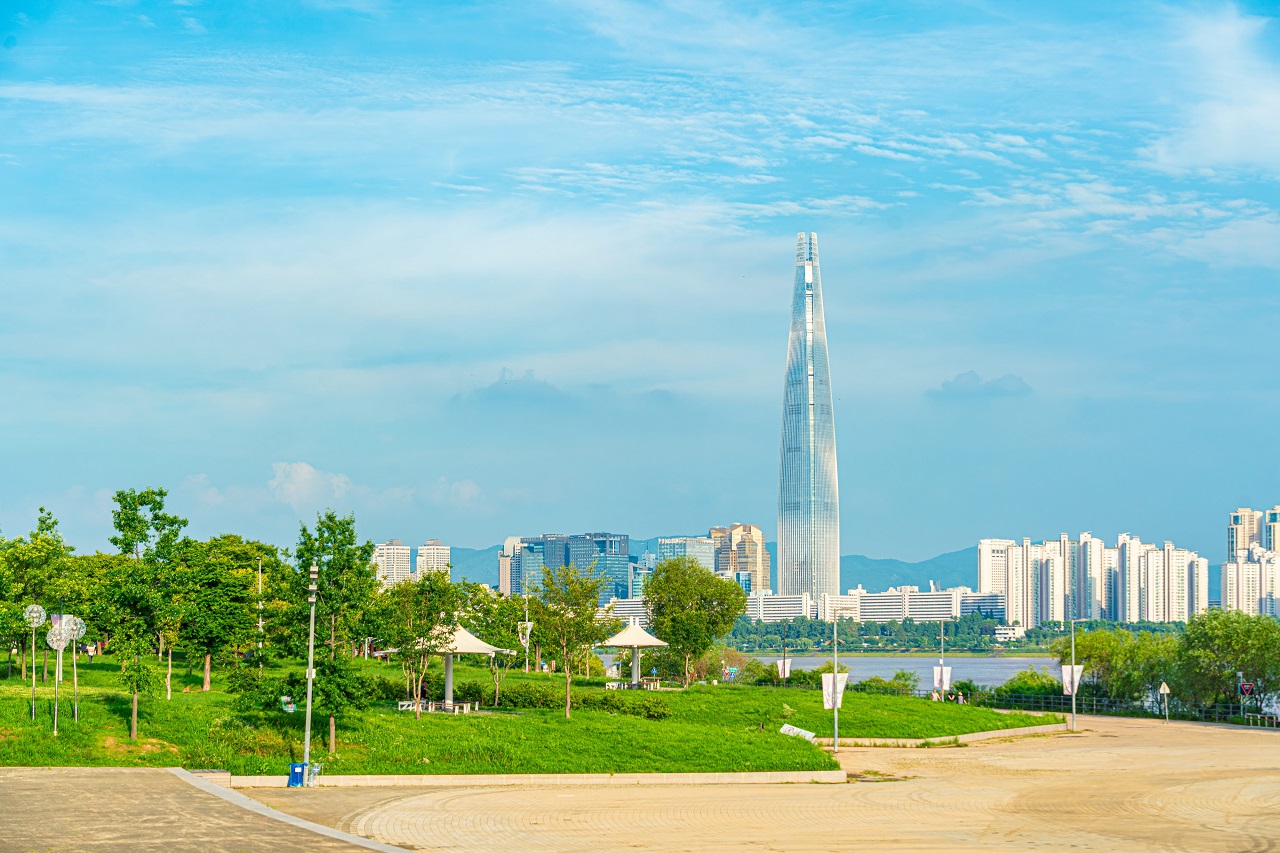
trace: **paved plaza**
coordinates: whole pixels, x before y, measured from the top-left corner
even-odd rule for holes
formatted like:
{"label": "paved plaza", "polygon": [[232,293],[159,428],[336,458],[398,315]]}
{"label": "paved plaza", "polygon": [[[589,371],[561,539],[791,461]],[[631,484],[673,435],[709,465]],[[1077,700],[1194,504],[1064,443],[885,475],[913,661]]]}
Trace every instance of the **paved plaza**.
{"label": "paved plaza", "polygon": [[243,793],[283,814],[409,850],[460,851],[756,850],[761,851],[885,850],[1258,851],[1275,850],[1280,834],[1280,732],[1082,716],[1080,734],[988,741],[961,748],[846,748],[839,756],[853,784],[585,787],[247,789],[221,798],[163,769],[0,769],[0,851],[50,851],[358,851],[360,847],[244,808]]}
{"label": "paved plaza", "polygon": [[1280,732],[1232,729],[1181,723],[1081,717],[1079,734],[990,741],[959,748],[841,750],[842,765],[858,782],[846,785],[651,787],[595,789],[536,787],[517,789],[373,789],[253,790],[246,793],[294,814],[407,848],[436,851],[756,850],[761,851],[914,850],[1259,851],[1276,849],[1280,833]]}

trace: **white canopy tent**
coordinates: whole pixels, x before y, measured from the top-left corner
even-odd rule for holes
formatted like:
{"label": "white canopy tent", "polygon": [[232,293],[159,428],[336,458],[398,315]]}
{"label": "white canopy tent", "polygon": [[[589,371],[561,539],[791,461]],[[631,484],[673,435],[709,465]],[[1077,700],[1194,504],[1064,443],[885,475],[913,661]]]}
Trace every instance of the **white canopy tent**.
{"label": "white canopy tent", "polygon": [[631,682],[633,687],[640,687],[640,648],[647,648],[666,647],[668,644],[650,634],[637,624],[633,623],[601,644],[607,647],[624,648],[628,647],[632,649],[631,666]]}
{"label": "white canopy tent", "polygon": [[445,703],[446,707],[453,705],[453,656],[457,654],[483,654],[491,656],[498,653],[515,655],[514,651],[495,647],[479,639],[465,628],[460,625],[455,629],[451,638],[442,650],[444,661],[445,685]]}

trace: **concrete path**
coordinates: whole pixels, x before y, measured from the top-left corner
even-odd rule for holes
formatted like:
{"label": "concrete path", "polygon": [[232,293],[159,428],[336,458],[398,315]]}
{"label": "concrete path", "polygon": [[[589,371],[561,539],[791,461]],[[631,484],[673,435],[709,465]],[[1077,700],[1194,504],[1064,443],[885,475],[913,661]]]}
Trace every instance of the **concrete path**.
{"label": "concrete path", "polygon": [[308,819],[408,848],[438,851],[750,850],[755,851],[926,850],[1262,851],[1276,849],[1280,834],[1280,733],[1082,716],[1080,734],[990,741],[959,748],[841,749],[840,760],[856,784],[573,789],[541,786],[518,789],[370,789],[248,790],[252,797]]}
{"label": "concrete path", "polygon": [[264,816],[203,791],[165,769],[117,768],[0,768],[0,851],[51,853],[69,851],[93,853],[198,851],[205,853],[282,853],[313,851],[317,853],[365,853],[363,848]]}

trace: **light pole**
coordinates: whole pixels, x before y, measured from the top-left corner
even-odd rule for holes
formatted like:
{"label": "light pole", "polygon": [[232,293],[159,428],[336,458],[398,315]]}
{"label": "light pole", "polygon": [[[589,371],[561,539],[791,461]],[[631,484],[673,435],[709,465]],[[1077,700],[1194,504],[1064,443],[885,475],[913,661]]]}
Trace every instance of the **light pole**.
{"label": "light pole", "polygon": [[85,635],[87,627],[84,621],[78,617],[72,617],[72,626],[71,637],[73,644],[73,713],[74,719],[78,724],[78,669],[77,665],[79,640]]}
{"label": "light pole", "polygon": [[833,613],[833,638],[832,647],[833,655],[832,659],[833,665],[832,675],[833,735],[833,754],[838,753],[839,741],[839,706],[841,697],[838,692],[840,686],[838,676],[838,615]]}
{"label": "light pole", "polygon": [[1071,698],[1072,702],[1071,721],[1071,731],[1076,733],[1077,729],[1076,715],[1077,709],[1076,695],[1078,691],[1079,681],[1076,674],[1075,637],[1075,623],[1088,620],[1081,618],[1071,619],[1071,676],[1072,683]]}
{"label": "light pole", "polygon": [[306,709],[303,764],[305,773],[309,773],[309,761],[312,719],[313,683],[315,674],[314,665],[314,643],[318,569],[317,565],[313,563],[310,569],[309,594],[308,601],[310,609],[310,623],[308,640],[307,685]]}
{"label": "light pole", "polygon": [[32,672],[31,717],[33,723],[36,717],[36,691],[35,666],[36,630],[39,626],[43,625],[47,618],[47,613],[43,607],[33,604],[24,609],[24,619],[31,628],[32,632],[31,652]]}
{"label": "light pole", "polygon": [[258,601],[257,605],[258,613],[258,631],[259,639],[258,643],[259,655],[259,669],[261,674],[263,667],[263,637],[264,631],[263,608],[263,585],[262,558],[259,556],[257,567],[257,581]]}

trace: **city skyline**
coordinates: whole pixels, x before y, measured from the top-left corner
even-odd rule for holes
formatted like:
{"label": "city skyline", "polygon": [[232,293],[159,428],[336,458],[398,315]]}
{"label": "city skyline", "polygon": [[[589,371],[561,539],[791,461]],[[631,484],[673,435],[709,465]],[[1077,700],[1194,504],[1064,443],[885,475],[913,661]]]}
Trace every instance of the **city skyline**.
{"label": "city skyline", "polygon": [[[53,4],[0,16],[0,174],[4,312],[0,316],[0,427],[11,450],[0,464],[0,532],[28,531],[45,505],[81,550],[106,549],[115,489],[163,485],[196,536],[233,530],[287,547],[324,506],[355,513],[362,535],[380,542],[420,528],[460,546],[490,546],[515,530],[618,530],[674,536],[739,517],[776,541],[777,395],[790,234],[820,231],[827,257],[827,317],[843,463],[841,552],[913,560],[966,548],[981,537],[1091,530],[1106,539],[1131,528],[1218,558],[1222,507],[1269,505],[1280,462],[1266,452],[1224,465],[1242,421],[1265,425],[1280,416],[1280,380],[1238,343],[1268,341],[1280,315],[1279,49],[1274,3],[996,4],[872,3],[795,12],[789,4],[369,3]],[[825,58],[797,75],[792,44]]]}

